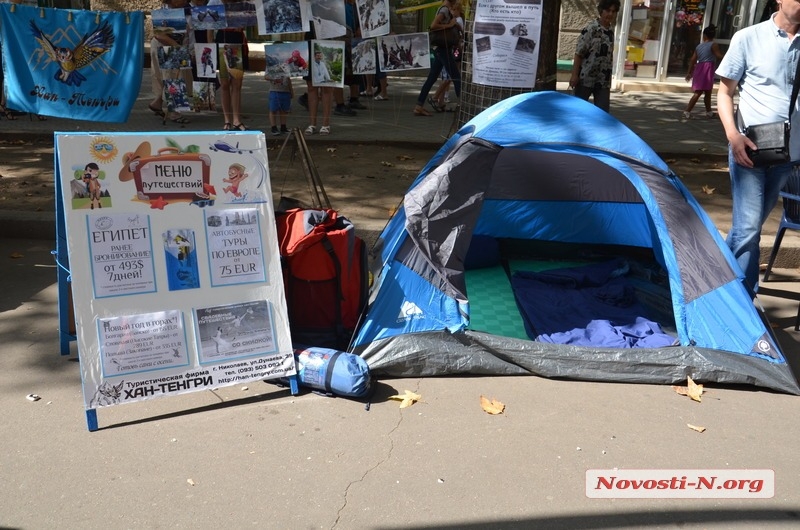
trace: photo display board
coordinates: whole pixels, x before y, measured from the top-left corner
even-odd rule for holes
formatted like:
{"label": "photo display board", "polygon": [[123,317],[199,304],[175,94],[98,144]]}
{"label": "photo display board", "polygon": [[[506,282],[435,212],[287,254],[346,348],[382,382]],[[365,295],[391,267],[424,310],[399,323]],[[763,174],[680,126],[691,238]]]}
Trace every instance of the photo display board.
{"label": "photo display board", "polygon": [[220,133],[177,133],[56,133],[56,177],[60,184],[69,262],[85,408],[90,409],[266,379],[286,377],[296,373],[283,286],[265,139],[262,132]]}

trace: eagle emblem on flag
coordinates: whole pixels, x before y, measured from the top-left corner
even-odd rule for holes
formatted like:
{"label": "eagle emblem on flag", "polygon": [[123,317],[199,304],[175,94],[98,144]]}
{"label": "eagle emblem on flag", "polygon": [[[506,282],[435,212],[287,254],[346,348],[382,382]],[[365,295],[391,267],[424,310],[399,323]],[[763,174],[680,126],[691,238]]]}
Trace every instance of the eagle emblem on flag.
{"label": "eagle emblem on flag", "polygon": [[104,22],[97,30],[86,34],[74,48],[57,46],[51,39],[40,30],[33,20],[30,20],[30,26],[35,38],[50,60],[58,64],[58,69],[53,78],[67,85],[79,86],[87,79],[79,70],[85,67],[110,50],[115,40],[114,34],[108,22]]}

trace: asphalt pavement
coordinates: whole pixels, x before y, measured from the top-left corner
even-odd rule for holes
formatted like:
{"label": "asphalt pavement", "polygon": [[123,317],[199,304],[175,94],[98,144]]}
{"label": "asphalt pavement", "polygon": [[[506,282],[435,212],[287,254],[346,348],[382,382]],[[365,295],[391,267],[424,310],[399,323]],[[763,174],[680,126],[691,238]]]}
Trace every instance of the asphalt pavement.
{"label": "asphalt pavement", "polygon": [[[477,377],[381,380],[368,411],[363,402],[303,392],[296,396],[272,384],[259,382],[98,410],[99,431],[87,431],[75,344],[69,355],[59,355],[56,272],[52,239],[0,237],[4,288],[0,303],[0,335],[3,339],[0,402],[3,417],[0,494],[0,527],[28,529],[69,528],[208,528],[225,527],[365,529],[592,528],[796,528],[800,513],[800,461],[796,457],[800,398],[755,388],[707,385],[701,404],[678,394],[670,386],[583,382],[527,377]],[[587,470],[675,470],[676,477],[731,472],[744,479],[752,470],[774,470],[774,495],[767,499],[732,498],[737,491],[719,489],[720,498],[592,499],[586,495]],[[724,156],[724,138],[718,120],[680,120],[686,93],[627,93],[614,93],[611,111],[667,159],[674,153]],[[448,112],[421,119],[411,113],[421,79],[390,78],[389,101],[371,103],[356,117],[334,117],[330,138],[309,137],[310,142],[411,142],[431,145],[431,154],[444,142],[452,117]],[[800,359],[799,333],[794,331],[800,276],[796,270],[782,267],[757,297],[792,363]],[[147,109],[148,95],[143,92],[128,123],[101,131],[220,130],[222,117],[212,112],[194,113],[190,125],[163,124]],[[266,87],[257,74],[247,74],[244,94],[246,123],[253,128],[266,128]],[[20,119],[13,134],[51,135],[53,131],[93,131],[92,124],[52,118],[45,121]],[[422,400],[404,410],[388,397],[409,390],[419,393]],[[488,415],[478,406],[481,394],[506,404],[502,415]],[[306,126],[302,109],[290,116],[290,128]]]}

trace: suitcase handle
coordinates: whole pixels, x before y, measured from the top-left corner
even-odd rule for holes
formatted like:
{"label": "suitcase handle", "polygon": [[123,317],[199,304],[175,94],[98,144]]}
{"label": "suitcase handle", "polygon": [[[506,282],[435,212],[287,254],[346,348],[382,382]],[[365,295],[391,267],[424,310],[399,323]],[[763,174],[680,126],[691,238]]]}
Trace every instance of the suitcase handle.
{"label": "suitcase handle", "polygon": [[181,153],[180,149],[179,149],[175,147],[163,147],[165,148],[160,148],[157,153],[159,155],[170,153]]}

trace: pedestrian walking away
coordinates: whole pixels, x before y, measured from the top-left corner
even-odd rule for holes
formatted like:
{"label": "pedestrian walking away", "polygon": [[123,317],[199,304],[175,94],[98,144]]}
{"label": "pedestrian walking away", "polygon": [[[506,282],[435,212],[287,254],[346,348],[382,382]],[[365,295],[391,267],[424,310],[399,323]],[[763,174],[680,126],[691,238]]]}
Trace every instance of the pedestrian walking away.
{"label": "pedestrian walking away", "polygon": [[692,110],[699,99],[703,95],[707,118],[713,118],[713,113],[711,103],[711,98],[714,85],[714,74],[717,62],[722,59],[723,55],[718,45],[714,41],[716,34],[716,26],[710,25],[703,30],[702,42],[698,44],[690,59],[690,66],[686,77],[687,81],[692,80],[692,89],[694,93],[683,113],[684,119],[690,119]]}

